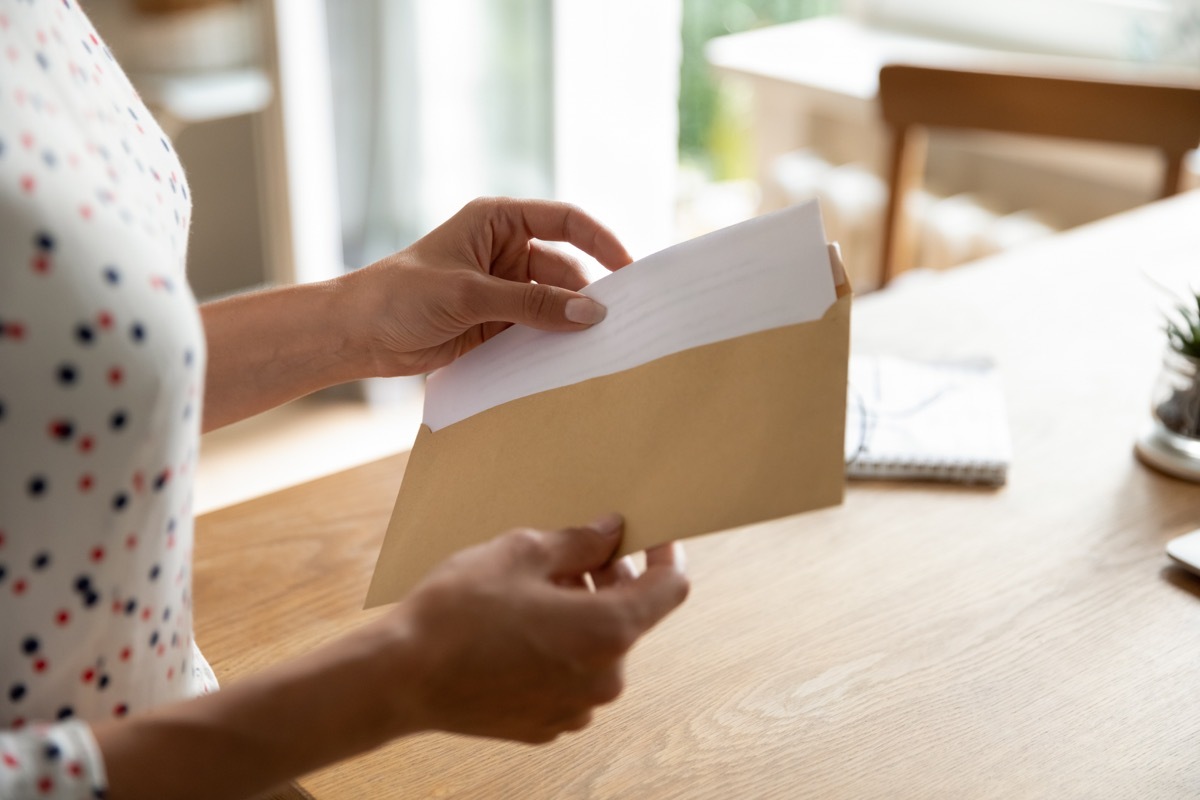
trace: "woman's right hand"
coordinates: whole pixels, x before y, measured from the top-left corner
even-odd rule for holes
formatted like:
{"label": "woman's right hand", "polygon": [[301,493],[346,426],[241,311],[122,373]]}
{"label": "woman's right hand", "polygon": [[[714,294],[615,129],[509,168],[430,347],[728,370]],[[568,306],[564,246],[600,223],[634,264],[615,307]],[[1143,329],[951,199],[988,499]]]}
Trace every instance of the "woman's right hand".
{"label": "woman's right hand", "polygon": [[[485,544],[459,552],[437,567],[391,614],[376,621],[377,633],[394,641],[398,657],[410,670],[396,690],[396,720],[403,720],[407,730],[433,729],[533,743],[548,742],[563,732],[581,729],[590,722],[594,707],[613,701],[623,689],[623,660],[638,638],[683,601],[688,593],[681,544],[674,543],[648,550],[645,570],[639,577],[629,557],[608,563],[621,538],[622,518],[613,514],[584,527],[553,531],[513,530]],[[597,591],[589,591],[581,576],[591,572]]]}

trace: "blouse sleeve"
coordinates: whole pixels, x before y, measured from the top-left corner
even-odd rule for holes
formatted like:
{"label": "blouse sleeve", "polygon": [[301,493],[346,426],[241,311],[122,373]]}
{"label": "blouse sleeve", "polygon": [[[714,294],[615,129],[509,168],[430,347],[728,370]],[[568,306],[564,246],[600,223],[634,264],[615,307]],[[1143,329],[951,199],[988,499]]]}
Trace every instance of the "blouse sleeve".
{"label": "blouse sleeve", "polygon": [[93,800],[106,796],[106,777],[101,753],[88,724],[77,719],[61,723],[41,726],[34,725],[18,731],[10,730],[0,731],[0,798],[7,800]]}

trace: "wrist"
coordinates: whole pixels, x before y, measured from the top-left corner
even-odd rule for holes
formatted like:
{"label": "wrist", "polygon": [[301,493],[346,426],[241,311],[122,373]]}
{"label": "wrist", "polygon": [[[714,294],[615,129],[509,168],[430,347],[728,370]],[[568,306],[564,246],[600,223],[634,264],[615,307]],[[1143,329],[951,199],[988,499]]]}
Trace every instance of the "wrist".
{"label": "wrist", "polygon": [[427,655],[419,645],[405,608],[401,606],[360,630],[361,640],[360,677],[350,689],[365,695],[359,698],[363,705],[363,716],[380,743],[430,729],[422,701],[428,661]]}
{"label": "wrist", "polygon": [[389,377],[393,374],[387,367],[387,354],[380,346],[379,322],[387,313],[387,297],[372,279],[375,270],[373,264],[326,282],[335,306],[331,316],[340,327],[344,361],[355,371],[355,380],[376,377]]}

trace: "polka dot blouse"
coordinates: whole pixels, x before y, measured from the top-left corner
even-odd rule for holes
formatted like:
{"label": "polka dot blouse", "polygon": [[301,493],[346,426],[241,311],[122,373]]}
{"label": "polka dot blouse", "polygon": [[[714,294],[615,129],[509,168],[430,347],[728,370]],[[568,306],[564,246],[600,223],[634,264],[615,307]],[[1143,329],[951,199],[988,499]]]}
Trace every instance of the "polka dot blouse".
{"label": "polka dot blouse", "polygon": [[103,797],[104,767],[87,722],[121,717],[215,688],[210,671],[193,646],[190,586],[192,528],[190,479],[197,453],[205,353],[199,314],[183,274],[191,203],[176,153],[74,0],[0,0],[0,798]]}

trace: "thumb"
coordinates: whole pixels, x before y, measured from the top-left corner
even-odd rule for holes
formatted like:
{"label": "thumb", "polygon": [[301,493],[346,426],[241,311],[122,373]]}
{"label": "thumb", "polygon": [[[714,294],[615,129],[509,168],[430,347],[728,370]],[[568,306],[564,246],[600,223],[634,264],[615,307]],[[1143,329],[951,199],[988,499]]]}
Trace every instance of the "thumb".
{"label": "thumb", "polygon": [[578,293],[558,287],[542,284],[517,282],[489,276],[481,307],[474,310],[480,321],[501,321],[521,324],[540,329],[558,331],[578,330],[598,323],[605,317],[606,309],[594,300]]}

